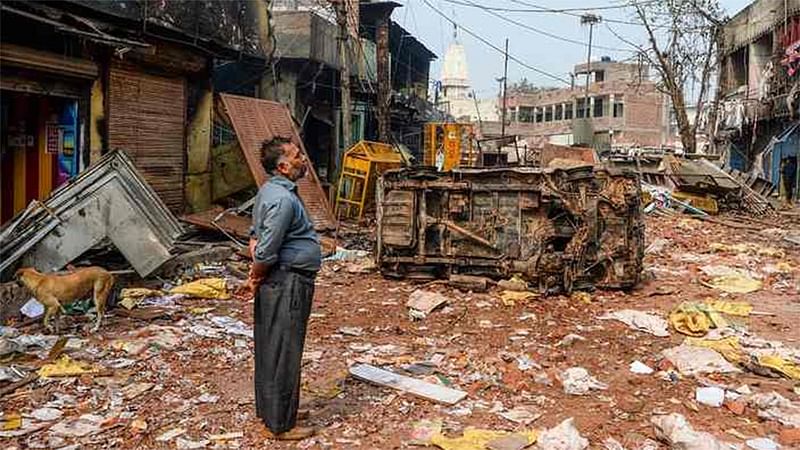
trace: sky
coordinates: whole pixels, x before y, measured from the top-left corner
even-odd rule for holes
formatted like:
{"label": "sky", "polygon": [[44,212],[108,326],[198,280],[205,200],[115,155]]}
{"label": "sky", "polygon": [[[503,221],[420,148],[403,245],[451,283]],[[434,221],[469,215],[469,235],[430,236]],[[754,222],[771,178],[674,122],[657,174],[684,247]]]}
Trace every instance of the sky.
{"label": "sky", "polygon": [[[631,46],[620,40],[613,32],[629,41],[639,44],[646,42],[642,26],[610,21],[632,21],[632,11],[628,8],[607,8],[623,4],[622,0],[396,0],[404,6],[394,10],[392,19],[400,24],[436,54],[438,58],[432,62],[430,76],[432,80],[440,79],[441,65],[447,46],[453,41],[453,24],[432,9],[437,9],[450,19],[502,50],[505,39],[509,38],[509,54],[529,67],[525,67],[513,60],[509,60],[508,75],[509,83],[525,78],[534,85],[563,87],[568,85],[530,68],[535,68],[568,82],[574,65],[586,62],[589,28],[580,24],[580,15],[585,11],[600,15],[604,22],[594,26],[593,34],[592,61],[606,55],[618,61],[632,57]],[[471,85],[480,99],[497,95],[499,91],[498,79],[503,75],[503,54],[463,30],[459,30],[458,38],[465,47]],[[577,9],[568,13],[500,11],[489,12],[469,4],[493,8],[520,9]],[[749,4],[751,0],[719,0],[726,14],[732,16]],[[538,33],[510,21],[576,42],[568,42]]]}

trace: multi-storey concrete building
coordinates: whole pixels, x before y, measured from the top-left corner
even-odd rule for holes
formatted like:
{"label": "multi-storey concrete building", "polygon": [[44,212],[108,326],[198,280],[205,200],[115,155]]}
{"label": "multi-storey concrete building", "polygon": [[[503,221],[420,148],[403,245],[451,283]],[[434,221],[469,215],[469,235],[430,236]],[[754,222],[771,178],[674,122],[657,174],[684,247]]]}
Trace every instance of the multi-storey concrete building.
{"label": "multi-storey concrete building", "polygon": [[726,157],[730,166],[743,171],[752,170],[768,178],[786,195],[792,194],[796,198],[800,193],[798,156],[800,152],[800,0],[759,0],[752,3],[729,20],[724,27],[719,80],[720,100],[714,132],[716,145]]}
{"label": "multi-storey concrete building", "polygon": [[[588,93],[584,84],[580,82],[569,88],[543,88],[534,92],[509,92],[507,102],[507,116],[509,120],[505,134],[515,134],[523,138],[532,146],[540,146],[545,142],[568,145],[576,142],[576,133],[592,132],[591,141],[596,148],[601,149],[615,146],[657,146],[672,144],[668,126],[668,104],[664,95],[657,90],[654,82],[650,80],[647,66],[618,62],[604,58],[600,61],[575,66],[574,71],[577,80],[584,80],[588,70],[590,79]],[[499,134],[500,123],[492,123],[484,127],[488,133]],[[586,130],[582,119],[589,119],[590,129]]]}

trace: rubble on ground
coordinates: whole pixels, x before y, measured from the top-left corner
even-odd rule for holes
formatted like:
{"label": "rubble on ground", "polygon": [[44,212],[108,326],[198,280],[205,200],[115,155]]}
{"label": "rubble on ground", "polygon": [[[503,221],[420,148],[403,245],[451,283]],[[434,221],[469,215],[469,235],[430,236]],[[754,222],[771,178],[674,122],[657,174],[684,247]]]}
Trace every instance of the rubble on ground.
{"label": "rubble on ground", "polygon": [[[296,444],[267,442],[263,426],[254,414],[253,381],[252,300],[240,291],[247,273],[246,258],[236,251],[196,251],[226,244],[180,245],[195,254],[154,277],[140,279],[136,273],[121,279],[116,305],[97,334],[86,331],[92,312],[78,307],[65,318],[62,337],[46,333],[39,320],[18,312],[0,328],[0,439],[11,448],[269,448],[404,448],[414,442],[434,448],[598,448],[649,449],[752,448],[776,443],[790,449],[800,422],[800,389],[793,375],[800,360],[800,345],[795,332],[800,313],[800,248],[773,235],[680,216],[648,215],[642,282],[627,291],[597,289],[572,295],[535,295],[536,285],[498,284],[477,276],[447,281],[386,279],[367,264],[374,261],[368,233],[354,233],[334,243],[318,277],[303,362],[301,402],[320,434]],[[733,272],[759,281],[759,289],[729,292],[710,282]],[[776,222],[772,228],[789,230],[797,224]]]}

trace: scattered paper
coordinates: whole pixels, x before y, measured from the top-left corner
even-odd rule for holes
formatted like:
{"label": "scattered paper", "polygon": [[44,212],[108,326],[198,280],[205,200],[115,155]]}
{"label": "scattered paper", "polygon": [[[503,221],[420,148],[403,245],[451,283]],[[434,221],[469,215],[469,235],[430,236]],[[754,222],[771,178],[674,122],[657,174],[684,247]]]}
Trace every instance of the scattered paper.
{"label": "scattered paper", "polygon": [[658,316],[640,311],[634,310],[621,310],[609,313],[598,318],[604,320],[617,320],[624,323],[633,329],[651,334],[658,337],[669,337],[668,325],[667,321]]}
{"label": "scattered paper", "polygon": [[608,388],[608,385],[599,381],[594,377],[590,375],[588,371],[582,367],[572,367],[561,373],[560,378],[565,393],[572,395],[585,395],[592,390],[604,390]]}

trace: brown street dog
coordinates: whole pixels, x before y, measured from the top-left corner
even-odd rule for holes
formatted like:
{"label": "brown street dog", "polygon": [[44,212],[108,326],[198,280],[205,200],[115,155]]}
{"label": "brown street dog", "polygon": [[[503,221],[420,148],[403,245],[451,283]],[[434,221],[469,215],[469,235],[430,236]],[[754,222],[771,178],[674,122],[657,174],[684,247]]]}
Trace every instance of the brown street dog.
{"label": "brown street dog", "polygon": [[92,332],[97,331],[101,324],[106,305],[114,284],[114,276],[104,269],[99,267],[71,268],[68,274],[44,274],[31,267],[19,269],[16,273],[16,278],[30,290],[39,302],[45,306],[44,325],[46,329],[51,330],[50,319],[56,314],[56,332],[58,332],[59,319],[58,315],[64,311],[63,306],[88,295],[92,292],[96,313],[96,320]]}

